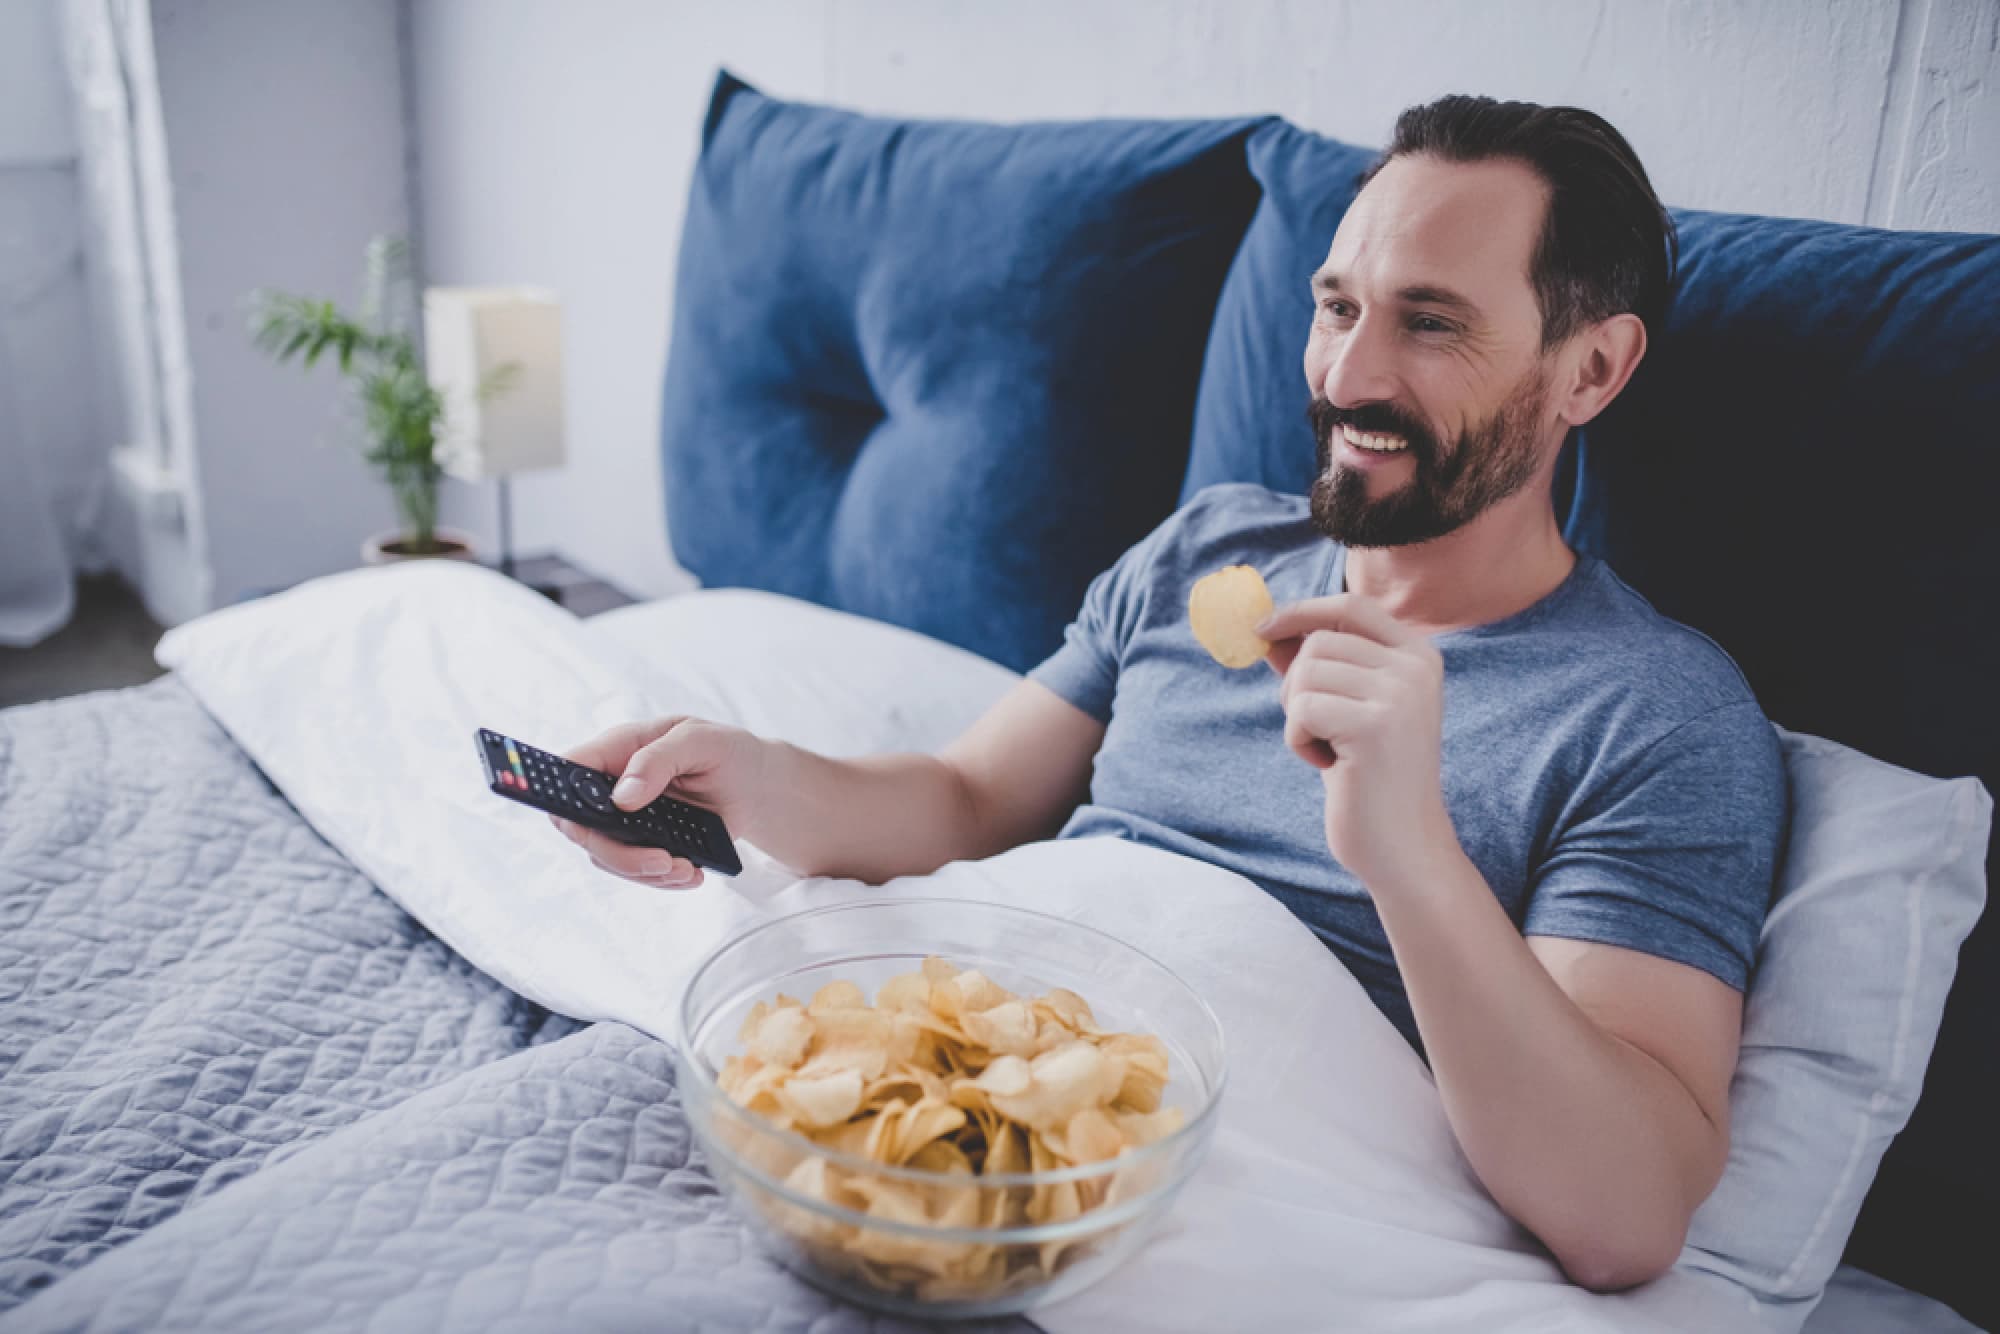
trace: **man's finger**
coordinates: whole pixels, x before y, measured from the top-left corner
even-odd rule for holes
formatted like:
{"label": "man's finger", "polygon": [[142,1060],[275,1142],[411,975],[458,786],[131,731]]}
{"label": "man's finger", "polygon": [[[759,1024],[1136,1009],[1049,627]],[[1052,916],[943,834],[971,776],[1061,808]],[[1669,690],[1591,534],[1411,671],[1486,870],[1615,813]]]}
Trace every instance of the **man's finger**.
{"label": "man's finger", "polygon": [[1285,743],[1299,757],[1320,770],[1330,767],[1343,739],[1366,719],[1368,706],[1365,702],[1335,695],[1308,692],[1296,696],[1286,708]]}
{"label": "man's finger", "polygon": [[651,739],[649,724],[639,722],[620,725],[560,752],[561,757],[575,763],[606,771],[616,772],[630,754]]}
{"label": "man's finger", "polygon": [[1276,642],[1266,659],[1288,682],[1300,656],[1347,661],[1369,668],[1388,666],[1393,651],[1374,639],[1350,632],[1320,629],[1308,631],[1299,637]]}
{"label": "man's finger", "polygon": [[1256,627],[1256,633],[1270,641],[1298,639],[1314,630],[1346,631],[1395,647],[1422,640],[1423,636],[1401,623],[1376,601],[1356,594],[1341,594],[1290,603],[1276,610]]}
{"label": "man's finger", "polygon": [[672,726],[633,753],[624,763],[612,792],[613,803],[626,810],[636,810],[651,802],[667,789],[671,783],[690,767],[689,740],[698,733],[680,727],[687,719],[675,719]]}
{"label": "man's finger", "polygon": [[1272,640],[1265,661],[1282,677],[1287,675],[1303,643],[1302,637],[1293,637],[1288,639]]}
{"label": "man's finger", "polygon": [[575,840],[601,868],[618,875],[632,877],[648,877],[667,873],[673,869],[674,858],[663,850],[633,846],[577,825]]}
{"label": "man's finger", "polygon": [[562,758],[615,775],[621,774],[633,754],[687,720],[684,715],[619,725],[563,752]]}
{"label": "man's finger", "polygon": [[653,888],[668,889],[692,888],[704,882],[700,869],[680,859],[673,859],[669,869],[642,874],[626,871],[591,857],[592,864],[608,874]]}
{"label": "man's finger", "polygon": [[1301,692],[1318,692],[1358,699],[1368,698],[1377,687],[1372,669],[1346,660],[1308,656],[1298,662],[1286,673],[1281,689],[1281,706],[1288,707],[1292,699]]}

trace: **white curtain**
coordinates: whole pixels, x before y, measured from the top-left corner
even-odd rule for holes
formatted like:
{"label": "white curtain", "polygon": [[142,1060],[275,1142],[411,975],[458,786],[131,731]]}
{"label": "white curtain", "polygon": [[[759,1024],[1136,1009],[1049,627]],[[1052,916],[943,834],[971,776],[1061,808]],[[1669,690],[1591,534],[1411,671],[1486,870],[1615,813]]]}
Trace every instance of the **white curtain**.
{"label": "white curtain", "polygon": [[33,644],[65,625],[74,608],[74,582],[68,543],[51,506],[21,418],[6,339],[0,337],[0,646],[17,647]]}
{"label": "white curtain", "polygon": [[31,0],[0,6],[0,646],[30,645],[63,625],[72,610],[74,570],[104,563],[96,535],[107,471],[107,446],[96,415],[100,397],[84,263],[71,87],[65,76],[57,0]]}
{"label": "white curtain", "polygon": [[117,567],[156,615],[173,624],[206,608],[205,556],[194,509],[190,394],[184,329],[180,326],[171,202],[147,0],[0,0],[0,129],[16,121],[26,132],[0,135],[0,645],[29,645],[60,627],[72,612],[75,573]]}

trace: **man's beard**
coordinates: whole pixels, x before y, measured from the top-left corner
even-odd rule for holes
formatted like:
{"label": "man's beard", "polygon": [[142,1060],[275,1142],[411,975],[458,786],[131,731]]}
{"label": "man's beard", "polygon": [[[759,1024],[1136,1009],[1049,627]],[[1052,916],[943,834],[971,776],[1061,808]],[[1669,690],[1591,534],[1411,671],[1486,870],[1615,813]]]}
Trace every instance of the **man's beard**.
{"label": "man's beard", "polygon": [[[1318,472],[1309,494],[1313,522],[1321,533],[1350,547],[1391,547],[1425,542],[1450,534],[1527,485],[1538,466],[1538,431],[1547,397],[1548,379],[1539,366],[1528,374],[1488,420],[1464,432],[1447,454],[1424,425],[1390,403],[1372,403],[1340,410],[1322,395],[1316,395],[1307,413],[1317,442]],[[1360,470],[1333,466],[1333,433],[1343,424],[1364,432],[1403,437],[1414,466],[1412,478],[1392,493],[1371,501],[1366,477]]]}

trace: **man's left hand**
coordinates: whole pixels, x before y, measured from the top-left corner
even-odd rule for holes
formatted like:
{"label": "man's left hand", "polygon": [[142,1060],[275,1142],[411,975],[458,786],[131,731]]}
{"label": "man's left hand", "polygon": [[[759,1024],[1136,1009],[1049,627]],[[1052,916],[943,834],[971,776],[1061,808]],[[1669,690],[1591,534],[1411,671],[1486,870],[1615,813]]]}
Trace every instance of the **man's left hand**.
{"label": "man's left hand", "polygon": [[1266,661],[1281,675],[1286,746],[1320,771],[1325,794],[1325,833],[1330,853],[1374,893],[1393,892],[1423,876],[1441,852],[1457,852],[1458,846],[1443,799],[1440,778],[1443,658],[1427,637],[1403,625],[1378,603],[1355,593],[1304,600],[1279,608],[1257,628],[1272,645]]}

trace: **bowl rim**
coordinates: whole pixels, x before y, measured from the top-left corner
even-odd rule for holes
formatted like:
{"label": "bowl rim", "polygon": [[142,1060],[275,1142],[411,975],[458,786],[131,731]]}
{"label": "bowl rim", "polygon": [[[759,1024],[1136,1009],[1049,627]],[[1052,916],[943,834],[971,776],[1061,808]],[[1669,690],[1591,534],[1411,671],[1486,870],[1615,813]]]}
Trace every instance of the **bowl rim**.
{"label": "bowl rim", "polygon": [[[928,1186],[971,1184],[995,1189],[1089,1181],[1169,1155],[1169,1150],[1195,1141],[1218,1115],[1230,1079],[1226,1033],[1212,1007],[1179,973],[1141,948],[1088,924],[1015,905],[940,896],[855,899],[776,916],[741,930],[711,950],[690,976],[674,1008],[674,1047],[707,1101],[719,1101],[731,1115],[756,1131],[848,1170]],[[946,1173],[881,1163],[864,1156],[825,1146],[739,1106],[720,1089],[718,1081],[691,1044],[688,1002],[705,974],[736,946],[765,931],[808,918],[875,908],[907,906],[967,907],[1028,918],[1087,933],[1154,966],[1185,992],[1214,1031],[1218,1058],[1213,1087],[1204,1105],[1184,1124],[1161,1139],[1097,1162],[1052,1170],[972,1175],[969,1179]],[[818,1203],[856,1218],[869,1217],[827,1202]],[[749,1166],[733,1150],[723,1147],[739,1169]],[[794,1193],[777,1183],[776,1188],[789,1197]]]}

